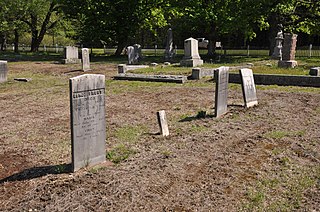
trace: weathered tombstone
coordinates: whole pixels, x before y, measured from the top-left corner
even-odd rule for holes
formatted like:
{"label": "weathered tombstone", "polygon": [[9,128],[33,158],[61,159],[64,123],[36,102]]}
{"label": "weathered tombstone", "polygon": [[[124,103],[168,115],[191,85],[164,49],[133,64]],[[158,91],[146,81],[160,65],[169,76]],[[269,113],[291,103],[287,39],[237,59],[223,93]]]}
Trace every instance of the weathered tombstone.
{"label": "weathered tombstone", "polygon": [[1,61],[0,59],[0,83],[8,81],[7,80],[7,76],[8,70],[7,61]]}
{"label": "weathered tombstone", "polygon": [[214,78],[216,83],[215,96],[215,117],[219,117],[227,112],[228,89],[229,71],[229,67],[220,67],[214,71]]}
{"label": "weathered tombstone", "polygon": [[240,69],[240,73],[242,84],[242,90],[245,106],[246,108],[251,107],[258,104],[256,93],[255,83],[254,82],[253,73],[251,69],[243,68],[245,69]]}
{"label": "weathered tombstone", "polygon": [[87,48],[82,48],[82,70],[84,71],[88,71],[92,70],[90,68],[90,59],[89,54],[90,56],[89,49]]}
{"label": "weathered tombstone", "polygon": [[59,53],[58,43],[57,45],[56,43],[55,48],[56,53]]}
{"label": "weathered tombstone", "polygon": [[164,110],[162,110],[157,112],[157,117],[160,129],[160,134],[163,136],[169,136],[169,131],[167,122],[166,115]]}
{"label": "weathered tombstone", "polygon": [[70,79],[70,99],[71,121],[72,152],[72,170],[76,171],[81,168],[88,166],[95,165],[106,161],[106,153],[105,149],[106,135],[105,106],[105,75],[87,74],[84,75],[78,76]]}
{"label": "weathered tombstone", "polygon": [[282,44],[284,39],[283,36],[282,28],[283,28],[282,24],[279,24],[278,27],[278,32],[276,37],[275,38],[275,42],[276,42],[273,53],[271,57],[273,58],[271,59],[281,60],[282,58],[282,49],[283,45]]}
{"label": "weathered tombstone", "polygon": [[139,44],[135,44],[133,45],[134,49],[134,64],[140,63],[139,62],[142,58],[142,52],[141,45]]}
{"label": "weathered tombstone", "polygon": [[282,50],[282,60],[279,60],[278,65],[280,67],[289,68],[293,68],[297,66],[298,65],[296,60],[295,59],[296,45],[297,39],[297,35],[295,34],[285,33],[284,36],[284,42]]}
{"label": "weathered tombstone", "polygon": [[201,59],[198,52],[198,42],[197,40],[193,38],[189,38],[184,41],[184,56],[180,63],[181,66],[194,67],[198,66],[203,65],[203,60],[201,60]]}
{"label": "weathered tombstone", "polygon": [[309,75],[314,76],[320,76],[320,67],[314,67],[310,69],[309,74]]}
{"label": "weathered tombstone", "polygon": [[135,55],[134,48],[133,46],[128,46],[127,49],[128,60],[128,64],[134,64],[134,59]]}
{"label": "weathered tombstone", "polygon": [[127,70],[126,65],[127,64],[119,64],[118,67],[118,74],[125,74]]}
{"label": "weathered tombstone", "polygon": [[166,43],[165,56],[165,60],[170,60],[172,59],[174,55],[173,40],[172,30],[173,29],[169,28],[167,34]]}
{"label": "weathered tombstone", "polygon": [[78,54],[79,54],[78,51],[78,47],[71,46],[67,46],[66,48],[65,46],[64,52],[65,60],[64,58],[63,63],[68,64],[74,64],[81,63],[81,59],[77,58],[79,57]]}

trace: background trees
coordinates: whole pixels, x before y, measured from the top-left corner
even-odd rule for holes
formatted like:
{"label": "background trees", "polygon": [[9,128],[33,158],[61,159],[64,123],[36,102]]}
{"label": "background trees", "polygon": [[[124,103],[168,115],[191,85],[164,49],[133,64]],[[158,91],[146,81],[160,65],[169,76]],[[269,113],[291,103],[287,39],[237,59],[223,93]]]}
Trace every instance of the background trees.
{"label": "background trees", "polygon": [[150,46],[156,44],[163,46],[167,29],[172,27],[174,35],[174,40],[180,48],[183,44],[183,40],[189,37],[204,37],[209,40],[208,55],[214,55],[215,41],[222,41],[226,45],[245,45],[257,36],[264,37],[259,41],[255,41],[256,45],[273,47],[277,24],[282,23],[285,31],[299,33],[303,35],[320,35],[320,2],[316,0],[183,0],[116,0],[112,1],[104,0],[84,0],[80,1],[66,0],[1,0],[0,5],[0,42],[2,50],[7,39],[18,45],[20,34],[29,33],[30,38],[31,51],[37,51],[45,35],[51,35],[54,43],[55,35],[60,34],[70,38],[88,47],[102,46],[102,42],[110,46],[117,46],[116,55],[120,54],[125,46],[137,43]]}

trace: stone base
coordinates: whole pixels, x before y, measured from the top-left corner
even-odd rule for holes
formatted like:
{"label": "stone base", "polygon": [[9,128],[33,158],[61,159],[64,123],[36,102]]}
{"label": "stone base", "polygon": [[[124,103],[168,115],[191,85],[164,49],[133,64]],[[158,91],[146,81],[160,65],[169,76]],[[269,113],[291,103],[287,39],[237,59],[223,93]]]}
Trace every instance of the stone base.
{"label": "stone base", "polygon": [[293,60],[285,61],[280,61],[282,60],[278,61],[278,67],[287,68],[295,68],[297,65],[298,67],[298,65],[297,61]]}
{"label": "stone base", "polygon": [[309,75],[314,76],[320,76],[320,67],[314,67],[310,69],[309,74]]}
{"label": "stone base", "polygon": [[63,59],[62,62],[64,64],[77,64],[81,63],[81,59],[73,58],[71,59]]}
{"label": "stone base", "polygon": [[193,67],[199,66],[203,65],[203,60],[199,59],[188,59],[186,60],[181,60],[180,62],[180,66]]}

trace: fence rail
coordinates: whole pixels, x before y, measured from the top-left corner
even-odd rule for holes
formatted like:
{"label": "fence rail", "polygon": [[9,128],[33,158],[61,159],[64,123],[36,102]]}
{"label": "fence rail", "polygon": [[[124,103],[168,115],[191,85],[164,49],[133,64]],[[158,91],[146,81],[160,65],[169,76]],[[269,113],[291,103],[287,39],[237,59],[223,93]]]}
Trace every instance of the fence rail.
{"label": "fence rail", "polygon": [[[268,57],[269,53],[269,49],[266,48],[246,46],[248,47],[233,48],[229,47],[217,48],[216,51],[217,54],[227,56],[254,56]],[[315,46],[309,45],[311,46],[303,46],[297,47],[296,52],[296,57],[320,57],[320,46]],[[39,47],[38,51],[41,52],[55,53],[59,54],[63,54],[64,50],[64,46],[44,46]],[[99,54],[104,54],[109,55],[114,54],[116,49],[111,47],[112,48],[90,48],[90,53]],[[148,48],[150,49],[142,49],[142,53],[146,55],[155,56],[160,56],[164,54],[165,49],[161,49],[153,48],[155,49]],[[31,47],[26,45],[19,45],[19,51],[23,52],[27,52],[31,50]],[[14,51],[14,45],[6,45],[6,51]],[[183,49],[177,49],[175,54],[181,55],[185,54]],[[207,54],[207,49],[199,49],[199,53],[203,55]]]}

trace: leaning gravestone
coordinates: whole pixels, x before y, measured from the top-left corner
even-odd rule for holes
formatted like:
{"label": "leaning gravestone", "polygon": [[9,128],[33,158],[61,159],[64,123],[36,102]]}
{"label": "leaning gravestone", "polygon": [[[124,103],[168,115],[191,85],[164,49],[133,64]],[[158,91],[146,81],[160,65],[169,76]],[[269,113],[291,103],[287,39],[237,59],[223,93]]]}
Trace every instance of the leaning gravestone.
{"label": "leaning gravestone", "polygon": [[160,134],[165,137],[165,136],[169,136],[169,130],[167,122],[166,113],[165,115],[165,110],[161,110],[157,112],[157,116],[158,122],[160,129]]}
{"label": "leaning gravestone", "polygon": [[8,72],[7,61],[1,61],[0,59],[0,83],[8,81],[7,80],[7,74]]}
{"label": "leaning gravestone", "polygon": [[201,60],[201,59],[198,52],[198,42],[197,40],[193,38],[189,38],[184,41],[184,56],[180,63],[181,66],[194,67],[198,66],[203,65],[203,60]]}
{"label": "leaning gravestone", "polygon": [[72,153],[72,170],[76,171],[81,168],[88,166],[95,165],[106,161],[106,153],[105,149],[106,133],[105,110],[105,75],[87,74],[84,75],[78,76],[70,79],[70,98],[71,120]]}
{"label": "leaning gravestone", "polygon": [[215,117],[219,117],[227,112],[227,105],[228,89],[229,71],[229,67],[220,67],[214,71],[214,78],[216,83],[215,96]]}
{"label": "leaning gravestone", "polygon": [[78,47],[70,46],[68,46],[64,48],[64,52],[65,60],[64,58],[63,63],[68,64],[74,64],[81,63],[81,59],[77,58],[79,57],[78,54]]}
{"label": "leaning gravestone", "polygon": [[254,82],[253,73],[251,69],[244,68],[246,69],[240,69],[240,73],[242,84],[242,88],[243,96],[245,104],[245,107],[251,107],[258,104],[256,93],[255,83]]}
{"label": "leaning gravestone", "polygon": [[82,48],[82,70],[85,71],[89,71],[91,70],[90,67],[89,49],[87,48]]}
{"label": "leaning gravestone", "polygon": [[298,64],[296,60],[295,59],[296,45],[297,39],[297,35],[295,34],[285,33],[284,36],[284,41],[282,51],[282,60],[279,60],[278,65],[280,67],[289,68],[293,68],[297,66]]}

